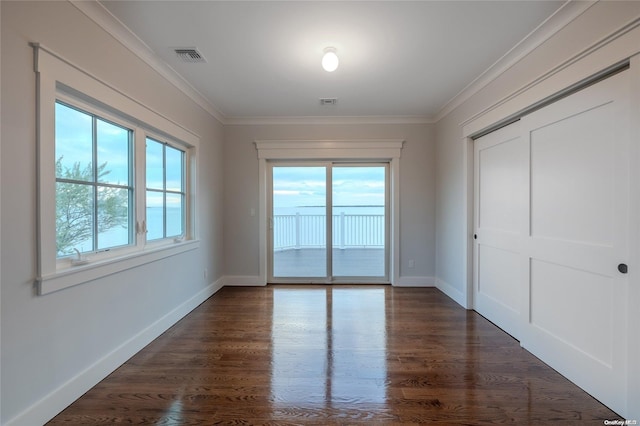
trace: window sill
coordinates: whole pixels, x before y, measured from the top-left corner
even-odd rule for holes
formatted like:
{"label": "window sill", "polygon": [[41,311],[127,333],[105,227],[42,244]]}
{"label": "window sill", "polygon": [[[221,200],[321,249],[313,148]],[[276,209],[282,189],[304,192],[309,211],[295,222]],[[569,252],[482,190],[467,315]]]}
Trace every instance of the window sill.
{"label": "window sill", "polygon": [[192,250],[198,249],[200,244],[199,240],[190,240],[160,247],[148,248],[142,251],[108,259],[98,261],[79,266],[72,266],[38,278],[37,281],[39,295],[44,295],[101,278],[159,260]]}

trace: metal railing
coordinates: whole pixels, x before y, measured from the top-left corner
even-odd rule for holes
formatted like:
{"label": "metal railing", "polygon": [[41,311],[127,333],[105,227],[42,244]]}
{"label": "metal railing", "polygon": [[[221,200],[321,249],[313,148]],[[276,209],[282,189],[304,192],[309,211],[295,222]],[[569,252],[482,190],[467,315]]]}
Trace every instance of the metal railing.
{"label": "metal railing", "polygon": [[[274,215],[273,220],[273,228],[274,250],[280,250],[326,247],[326,215],[303,215],[298,213],[291,215]],[[356,215],[341,213],[332,217],[332,231],[333,247],[342,249],[351,248],[381,248],[385,246],[385,219],[383,214],[360,214]]]}

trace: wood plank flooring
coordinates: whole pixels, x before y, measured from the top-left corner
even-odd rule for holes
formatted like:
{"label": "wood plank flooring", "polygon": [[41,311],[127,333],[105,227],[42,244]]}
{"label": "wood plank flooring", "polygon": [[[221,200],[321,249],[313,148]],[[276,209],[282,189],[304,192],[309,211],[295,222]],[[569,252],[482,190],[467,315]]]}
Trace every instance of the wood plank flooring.
{"label": "wood plank flooring", "polygon": [[112,423],[181,425],[246,424],[390,425],[430,423],[479,425],[500,423],[534,425],[554,423],[602,425],[604,419],[620,419],[617,415],[523,349],[516,341],[473,311],[466,311],[434,288],[396,288],[389,286],[273,286],[251,288],[225,287],[53,419],[49,424],[108,424]]}

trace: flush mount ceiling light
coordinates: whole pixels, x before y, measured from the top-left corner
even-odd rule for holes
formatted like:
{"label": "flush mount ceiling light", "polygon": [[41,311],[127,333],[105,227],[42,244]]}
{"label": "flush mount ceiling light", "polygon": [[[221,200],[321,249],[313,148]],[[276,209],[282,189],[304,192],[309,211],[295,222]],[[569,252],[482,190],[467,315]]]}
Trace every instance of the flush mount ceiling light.
{"label": "flush mount ceiling light", "polygon": [[336,52],[336,49],[332,47],[328,47],[324,49],[324,55],[322,59],[322,66],[325,71],[329,72],[333,72],[338,68],[339,62]]}

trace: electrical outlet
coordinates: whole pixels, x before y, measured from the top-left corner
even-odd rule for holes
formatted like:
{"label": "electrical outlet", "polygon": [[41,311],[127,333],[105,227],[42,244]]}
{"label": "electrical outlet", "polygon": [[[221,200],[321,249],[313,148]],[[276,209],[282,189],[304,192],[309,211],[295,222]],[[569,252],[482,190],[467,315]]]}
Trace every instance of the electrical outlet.
{"label": "electrical outlet", "polygon": [[206,279],[208,276],[208,272],[207,268],[205,268],[203,273],[203,277]]}
{"label": "electrical outlet", "polygon": [[408,267],[410,268],[414,268],[415,266],[415,261],[412,259],[408,261]]}

